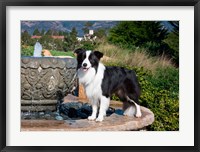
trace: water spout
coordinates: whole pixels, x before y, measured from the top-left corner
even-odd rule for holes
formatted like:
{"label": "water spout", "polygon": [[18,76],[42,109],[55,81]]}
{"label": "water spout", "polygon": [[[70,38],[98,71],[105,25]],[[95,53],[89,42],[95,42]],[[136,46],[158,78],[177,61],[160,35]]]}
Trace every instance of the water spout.
{"label": "water spout", "polygon": [[34,52],[33,56],[36,57],[42,57],[42,46],[39,42],[36,42],[35,46],[34,44]]}

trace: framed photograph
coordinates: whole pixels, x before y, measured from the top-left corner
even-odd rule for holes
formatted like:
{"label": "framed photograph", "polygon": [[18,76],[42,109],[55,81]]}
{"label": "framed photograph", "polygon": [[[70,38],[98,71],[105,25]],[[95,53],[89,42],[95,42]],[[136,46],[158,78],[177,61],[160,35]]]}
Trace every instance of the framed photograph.
{"label": "framed photograph", "polygon": [[1,15],[0,19],[1,25],[1,31],[0,44],[1,48],[0,57],[1,85],[0,102],[1,111],[0,118],[1,151],[104,151],[110,150],[119,151],[152,151],[156,150],[163,151],[199,151],[199,113],[198,94],[199,48],[200,4],[199,0],[169,1],[146,0],[142,1],[136,0],[113,1],[95,0],[63,0],[57,1],[49,0],[17,1],[3,0],[0,4]]}

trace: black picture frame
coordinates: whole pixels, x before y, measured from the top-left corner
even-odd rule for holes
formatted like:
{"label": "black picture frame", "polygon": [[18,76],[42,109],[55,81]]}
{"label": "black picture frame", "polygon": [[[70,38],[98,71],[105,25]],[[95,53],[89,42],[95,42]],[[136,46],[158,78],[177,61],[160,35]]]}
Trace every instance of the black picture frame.
{"label": "black picture frame", "polygon": [[[1,126],[0,131],[0,148],[2,152],[17,151],[23,152],[42,151],[46,151],[50,152],[57,151],[115,151],[136,151],[140,152],[147,151],[164,151],[162,152],[176,151],[195,152],[200,151],[199,136],[199,130],[200,126],[199,124],[200,114],[198,110],[200,109],[199,98],[199,71],[200,58],[199,54],[200,46],[200,1],[198,0],[108,0],[62,0],[0,0],[0,11],[1,9],[0,18],[0,34],[0,68],[0,122]],[[194,29],[194,44],[195,48],[194,53],[194,66],[195,70],[194,75],[194,95],[195,99],[194,104],[194,132],[194,146],[170,146],[166,147],[162,146],[141,146],[143,147],[135,146],[122,146],[118,147],[108,146],[104,147],[104,146],[99,147],[93,146],[87,146],[83,147],[77,146],[76,147],[70,146],[65,147],[65,146],[58,147],[38,146],[7,146],[6,143],[6,7],[9,6],[194,6],[194,22],[195,20]]]}

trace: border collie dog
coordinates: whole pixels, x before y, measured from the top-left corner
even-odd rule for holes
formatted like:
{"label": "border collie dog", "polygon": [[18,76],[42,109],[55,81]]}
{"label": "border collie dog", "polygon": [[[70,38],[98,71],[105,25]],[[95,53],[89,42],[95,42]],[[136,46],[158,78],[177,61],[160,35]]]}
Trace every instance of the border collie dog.
{"label": "border collie dog", "polygon": [[138,100],[140,94],[140,90],[138,82],[134,71],[129,70],[121,67],[110,66],[104,66],[101,62],[100,64],[100,60],[103,56],[103,52],[86,50],[80,48],[74,51],[77,55],[77,74],[80,82],[84,87],[86,95],[90,101],[92,105],[92,115],[88,117],[88,121],[89,120],[103,121],[105,115],[106,117],[106,112],[109,107],[111,95],[114,94],[118,96],[121,101],[123,101],[123,105],[124,115],[131,116],[141,117],[141,112]]}

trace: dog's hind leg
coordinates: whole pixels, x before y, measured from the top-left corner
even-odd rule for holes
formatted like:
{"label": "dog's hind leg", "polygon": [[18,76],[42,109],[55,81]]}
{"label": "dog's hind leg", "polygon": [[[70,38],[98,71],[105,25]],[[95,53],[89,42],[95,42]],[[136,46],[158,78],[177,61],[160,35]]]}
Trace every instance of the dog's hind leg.
{"label": "dog's hind leg", "polygon": [[136,113],[136,108],[134,104],[127,101],[123,101],[123,109],[124,111],[123,115],[128,116],[134,116]]}
{"label": "dog's hind leg", "polygon": [[[135,116],[139,118],[140,117],[142,116],[141,109],[140,110],[140,105],[138,105],[135,101],[131,99],[127,96],[127,100],[135,105],[136,110],[135,115]],[[126,113],[131,113],[128,111],[133,110],[133,106],[131,106],[126,109],[128,110],[124,112]]]}

